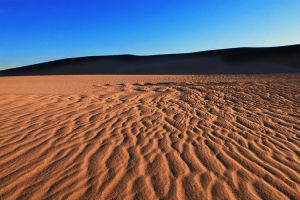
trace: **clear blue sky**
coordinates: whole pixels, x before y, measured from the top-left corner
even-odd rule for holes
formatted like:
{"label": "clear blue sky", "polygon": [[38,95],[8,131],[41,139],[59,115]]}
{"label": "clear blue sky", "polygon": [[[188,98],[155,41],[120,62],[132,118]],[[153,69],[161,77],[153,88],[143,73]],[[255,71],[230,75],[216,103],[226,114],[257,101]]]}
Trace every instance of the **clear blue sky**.
{"label": "clear blue sky", "polygon": [[300,0],[157,0],[29,0],[0,0],[0,68],[9,68],[64,58],[97,55],[130,54],[144,55],[155,54],[177,53],[236,47],[273,46],[296,44],[300,44]]}

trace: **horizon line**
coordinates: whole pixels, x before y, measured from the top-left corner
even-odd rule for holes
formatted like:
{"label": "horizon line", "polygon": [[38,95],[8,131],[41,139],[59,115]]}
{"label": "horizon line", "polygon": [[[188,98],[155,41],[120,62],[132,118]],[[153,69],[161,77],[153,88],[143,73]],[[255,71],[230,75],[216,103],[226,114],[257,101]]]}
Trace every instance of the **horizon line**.
{"label": "horizon line", "polygon": [[228,50],[241,49],[258,49],[275,48],[286,47],[299,46],[300,44],[300,43],[295,43],[297,44],[280,45],[272,46],[247,46],[224,48],[216,49],[212,49],[200,51],[185,52],[177,53],[169,53],[163,54],[165,53],[159,54],[144,54],[146,55],[138,54],[109,54],[85,56],[72,57],[68,57],[57,59],[41,62],[25,65],[3,69],[1,70],[1,67],[6,67],[4,66],[0,66],[0,71],[3,71],[13,69],[24,67],[32,66],[42,64],[54,62],[59,61],[75,59],[86,58],[106,57],[113,57],[124,56],[143,57],[161,56],[180,55],[192,54],[201,53],[207,53],[211,52]]}

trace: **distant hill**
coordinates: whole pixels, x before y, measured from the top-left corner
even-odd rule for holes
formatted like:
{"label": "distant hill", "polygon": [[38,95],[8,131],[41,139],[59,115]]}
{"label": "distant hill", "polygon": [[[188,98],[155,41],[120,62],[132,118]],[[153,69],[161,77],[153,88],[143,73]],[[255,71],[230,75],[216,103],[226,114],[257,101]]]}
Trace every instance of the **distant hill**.
{"label": "distant hill", "polygon": [[106,56],[97,56],[74,58],[65,59],[48,62],[10,69],[0,71],[0,76],[16,76],[39,75],[61,75],[116,74],[237,74],[260,73],[281,73],[300,72],[300,45],[264,48],[238,48],[208,51],[192,53],[145,56],[126,55]]}

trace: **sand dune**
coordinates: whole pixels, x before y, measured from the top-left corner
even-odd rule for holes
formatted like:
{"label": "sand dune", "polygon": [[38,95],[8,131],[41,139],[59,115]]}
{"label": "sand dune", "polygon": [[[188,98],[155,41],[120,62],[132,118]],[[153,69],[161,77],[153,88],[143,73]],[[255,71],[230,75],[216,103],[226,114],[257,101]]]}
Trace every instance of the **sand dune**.
{"label": "sand dune", "polygon": [[300,74],[252,75],[171,76],[72,76],[0,77],[0,199],[193,199],[300,199],[300,121],[299,82]]}
{"label": "sand dune", "polygon": [[0,75],[4,76],[45,75],[80,75],[84,74],[88,75],[95,74],[179,74],[233,74],[266,73],[300,73],[300,45],[266,48],[239,48],[209,51],[192,53],[164,55],[144,56],[125,55],[113,56],[100,56],[76,58],[66,59],[11,69],[0,71]]}

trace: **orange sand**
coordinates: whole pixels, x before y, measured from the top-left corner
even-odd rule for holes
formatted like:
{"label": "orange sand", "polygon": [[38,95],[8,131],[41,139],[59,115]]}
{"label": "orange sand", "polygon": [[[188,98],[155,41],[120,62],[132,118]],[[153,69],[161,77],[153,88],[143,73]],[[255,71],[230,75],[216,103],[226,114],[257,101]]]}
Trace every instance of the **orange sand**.
{"label": "orange sand", "polygon": [[110,75],[76,76],[0,77],[0,199],[183,199],[300,199],[300,99],[299,86],[300,74],[274,74],[272,75],[224,75],[180,76],[114,76]]}

